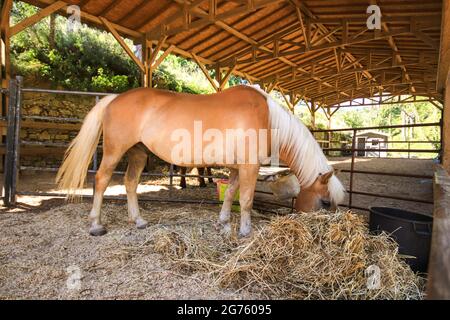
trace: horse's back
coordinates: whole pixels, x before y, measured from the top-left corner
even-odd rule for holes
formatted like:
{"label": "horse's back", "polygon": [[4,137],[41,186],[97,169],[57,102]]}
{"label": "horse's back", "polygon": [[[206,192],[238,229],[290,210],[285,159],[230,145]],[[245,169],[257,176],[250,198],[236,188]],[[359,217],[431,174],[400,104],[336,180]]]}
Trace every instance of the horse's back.
{"label": "horse's back", "polygon": [[173,138],[175,133],[188,132],[194,136],[197,129],[203,133],[210,129],[226,134],[227,130],[233,129],[254,130],[267,129],[269,121],[267,104],[264,96],[252,88],[244,86],[237,86],[216,94],[204,95],[197,95],[172,92],[163,90],[143,88],[132,90],[121,95],[115,99],[107,109],[104,120],[104,135],[107,140],[120,140],[123,145],[132,145],[142,141],[151,151],[167,162],[171,162],[170,153],[177,143]]}

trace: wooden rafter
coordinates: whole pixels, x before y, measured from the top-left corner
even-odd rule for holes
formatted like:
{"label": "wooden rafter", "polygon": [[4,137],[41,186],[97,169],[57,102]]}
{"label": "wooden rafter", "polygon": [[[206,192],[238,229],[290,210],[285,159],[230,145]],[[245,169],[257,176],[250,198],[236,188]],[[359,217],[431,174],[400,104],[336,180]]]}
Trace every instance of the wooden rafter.
{"label": "wooden rafter", "polygon": [[201,62],[198,56],[194,53],[192,53],[192,57],[197,64],[200,68],[205,76],[212,86],[217,93],[220,89],[220,84],[216,83],[214,79],[211,76],[205,65]]}
{"label": "wooden rafter", "polygon": [[11,36],[13,36],[18,33],[22,31],[26,28],[29,27],[34,24],[46,17],[66,6],[66,3],[62,1],[58,1],[54,3],[41,10],[32,16],[31,16],[27,18],[15,25],[11,27]]}
{"label": "wooden rafter", "polygon": [[100,17],[100,19],[104,25],[106,29],[110,32],[122,47],[129,56],[136,64],[141,70],[143,72],[147,71],[146,70],[143,64],[139,59],[132,51],[130,48],[118,33],[113,24],[110,23],[106,18]]}

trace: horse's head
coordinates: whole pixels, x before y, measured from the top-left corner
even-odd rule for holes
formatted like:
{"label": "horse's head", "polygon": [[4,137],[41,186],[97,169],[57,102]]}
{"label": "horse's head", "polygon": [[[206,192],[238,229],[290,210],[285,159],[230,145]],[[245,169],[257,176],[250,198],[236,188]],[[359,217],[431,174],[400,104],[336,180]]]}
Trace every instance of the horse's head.
{"label": "horse's head", "polygon": [[[345,195],[344,187],[334,174],[334,169],[329,172],[320,175],[312,185],[306,188],[302,188],[300,193],[298,195],[296,201],[295,209],[300,212],[313,212],[328,207],[333,211],[337,209],[337,205],[342,202]],[[328,206],[325,204],[328,203]]]}

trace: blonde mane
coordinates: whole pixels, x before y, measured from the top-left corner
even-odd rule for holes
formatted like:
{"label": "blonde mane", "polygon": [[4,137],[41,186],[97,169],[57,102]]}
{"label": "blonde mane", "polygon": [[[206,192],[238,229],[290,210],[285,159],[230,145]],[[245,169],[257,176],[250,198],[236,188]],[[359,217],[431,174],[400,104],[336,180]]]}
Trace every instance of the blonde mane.
{"label": "blonde mane", "polygon": [[[270,116],[270,128],[277,130],[280,154],[287,155],[287,159],[283,159],[298,178],[300,185],[304,188],[311,186],[321,174],[329,172],[332,168],[328,163],[327,159],[318,143],[308,128],[298,119],[284,108],[277,103],[265,92],[258,86],[250,86],[266,97]],[[335,175],[330,180],[329,185],[330,199],[336,203],[341,203],[345,195],[345,190],[342,184]]]}

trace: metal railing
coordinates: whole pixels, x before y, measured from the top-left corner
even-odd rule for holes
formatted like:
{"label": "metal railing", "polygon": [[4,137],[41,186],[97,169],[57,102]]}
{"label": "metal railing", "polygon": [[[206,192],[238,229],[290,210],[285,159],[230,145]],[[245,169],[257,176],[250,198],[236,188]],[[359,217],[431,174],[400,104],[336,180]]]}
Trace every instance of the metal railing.
{"label": "metal railing", "polygon": [[411,153],[415,152],[420,153],[441,153],[442,143],[440,149],[398,149],[380,148],[378,149],[362,148],[357,147],[357,135],[359,131],[392,129],[411,128],[426,127],[440,127],[442,137],[442,122],[437,123],[414,124],[406,125],[397,125],[385,126],[335,129],[322,129],[312,130],[312,134],[321,133],[327,133],[330,135],[337,132],[351,132],[352,134],[351,148],[323,148],[324,152],[334,151],[337,152],[350,152],[351,156],[351,161],[350,170],[341,170],[341,172],[350,174],[349,188],[347,190],[349,197],[346,207],[353,209],[368,211],[368,208],[357,207],[353,205],[353,195],[357,195],[389,199],[419,203],[433,204],[433,201],[408,197],[403,197],[391,195],[366,192],[354,190],[354,178],[355,174],[377,175],[384,176],[422,179],[433,180],[432,176],[412,174],[406,174],[391,172],[380,172],[357,170],[355,168],[355,164],[358,152],[400,152]]}

